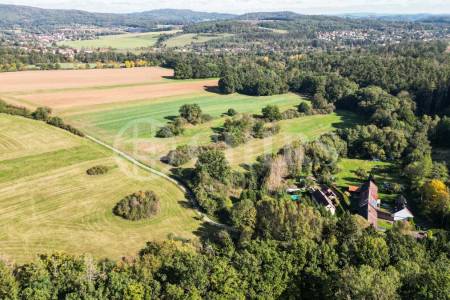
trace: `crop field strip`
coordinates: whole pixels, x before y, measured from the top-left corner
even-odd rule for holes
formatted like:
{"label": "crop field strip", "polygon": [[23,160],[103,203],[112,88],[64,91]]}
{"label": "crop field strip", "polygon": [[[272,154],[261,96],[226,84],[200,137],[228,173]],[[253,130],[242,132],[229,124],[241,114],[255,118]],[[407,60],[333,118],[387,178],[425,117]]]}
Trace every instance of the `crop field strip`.
{"label": "crop field strip", "polygon": [[4,73],[0,73],[0,81],[3,83],[0,86],[0,94],[18,92],[22,94],[39,90],[49,90],[79,88],[91,88],[97,86],[108,86],[134,84],[160,81],[173,75],[173,70],[156,67],[149,67],[145,68],[121,69],[103,69],[81,70],[61,70],[39,71],[31,71]]}
{"label": "crop field strip", "polygon": [[203,43],[208,41],[226,38],[233,36],[233,34],[226,34],[228,33],[220,34],[203,34],[189,33],[185,33],[187,34],[183,34],[175,36],[169,39],[164,42],[164,45],[169,48],[183,47],[192,44],[196,44]]}
{"label": "crop field strip", "polygon": [[[183,206],[184,196],[176,186],[160,178],[137,169],[127,162],[112,155],[109,151],[86,140],[40,122],[13,116],[0,115],[1,132],[10,132],[6,139],[0,135],[0,145],[6,146],[13,153],[15,148],[19,153],[12,159],[0,161],[0,251],[16,261],[24,262],[29,260],[39,253],[62,251],[76,254],[91,253],[95,256],[117,258],[123,255],[132,255],[145,244],[145,241],[166,239],[169,234],[185,238],[195,238],[193,233],[199,225],[194,211]],[[161,213],[154,218],[146,221],[134,222],[125,221],[112,214],[112,208],[121,197],[136,191],[145,189],[153,189],[161,197]],[[94,177],[86,175],[86,169],[99,163],[111,167],[109,174]],[[33,146],[25,147],[23,135],[32,142]],[[66,147],[60,144],[63,139],[67,140]],[[34,127],[34,137],[28,131]],[[53,146],[61,149],[53,151]],[[38,154],[33,155],[33,147]],[[25,129],[22,136],[20,128]]]}
{"label": "crop field strip", "polygon": [[69,41],[65,41],[59,42],[59,45],[62,45],[79,49],[86,48],[111,48],[119,50],[128,50],[146,47],[151,47],[155,45],[158,39],[161,34],[168,34],[175,33],[178,31],[175,30],[171,31],[150,32],[142,33],[130,33],[111,35],[103,36],[97,39],[87,40]]}

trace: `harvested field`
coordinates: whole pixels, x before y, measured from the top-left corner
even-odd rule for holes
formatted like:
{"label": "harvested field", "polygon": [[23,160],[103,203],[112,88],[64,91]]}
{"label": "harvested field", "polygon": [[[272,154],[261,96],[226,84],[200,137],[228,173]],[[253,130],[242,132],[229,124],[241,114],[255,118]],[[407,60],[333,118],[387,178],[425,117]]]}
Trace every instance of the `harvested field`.
{"label": "harvested field", "polygon": [[31,92],[60,89],[82,88],[115,85],[123,85],[141,83],[146,83],[158,81],[162,81],[165,77],[173,75],[173,70],[155,67],[149,68],[117,69],[70,70],[34,71],[29,71],[5,73],[0,73],[0,93],[16,93],[18,92],[22,94]]}
{"label": "harvested field", "polygon": [[[0,252],[8,259],[21,263],[31,261],[36,255],[62,251],[72,254],[88,254],[98,258],[119,259],[123,256],[134,255],[145,246],[146,241],[167,239],[169,235],[184,239],[196,239],[194,233],[200,225],[195,212],[191,210],[182,192],[172,183],[164,179],[136,168],[129,163],[113,155],[109,150],[61,130],[37,121],[0,114],[0,132],[7,134],[0,136],[0,150],[7,149],[10,154],[0,156]],[[161,212],[151,219],[134,222],[124,220],[112,214],[112,208],[122,197],[140,190],[153,190],[161,199]],[[110,170],[107,174],[99,176],[88,176],[85,170],[96,165],[108,166]]]}
{"label": "harvested field", "polygon": [[20,98],[37,105],[50,107],[56,110],[68,109],[85,106],[90,106],[100,104],[146,100],[171,96],[190,94],[201,91],[207,86],[217,84],[217,80],[203,80],[201,81],[179,81],[167,82],[156,84],[151,84],[139,86],[123,87],[104,89],[53,92],[49,93],[29,94],[21,95]]}

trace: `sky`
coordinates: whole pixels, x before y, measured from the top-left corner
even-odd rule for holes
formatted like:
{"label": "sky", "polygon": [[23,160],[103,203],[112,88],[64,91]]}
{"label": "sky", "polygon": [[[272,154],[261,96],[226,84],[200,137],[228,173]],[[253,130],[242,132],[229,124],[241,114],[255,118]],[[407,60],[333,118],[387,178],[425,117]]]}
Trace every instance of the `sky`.
{"label": "sky", "polygon": [[450,0],[0,0],[0,3],[7,4],[16,4],[33,6],[45,8],[72,9],[76,9],[99,12],[113,12],[117,13],[126,12],[136,12],[155,9],[167,8],[190,9],[199,11],[237,13],[238,14],[249,12],[262,11],[282,11],[287,10],[307,14],[325,14],[362,13],[405,14],[425,13],[442,14],[446,13],[450,14]]}

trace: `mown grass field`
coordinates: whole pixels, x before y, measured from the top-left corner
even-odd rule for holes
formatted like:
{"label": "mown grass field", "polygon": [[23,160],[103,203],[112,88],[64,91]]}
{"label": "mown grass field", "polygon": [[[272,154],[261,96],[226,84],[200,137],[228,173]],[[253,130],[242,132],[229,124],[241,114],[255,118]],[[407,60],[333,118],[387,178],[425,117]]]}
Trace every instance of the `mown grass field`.
{"label": "mown grass field", "polygon": [[85,49],[107,48],[111,48],[119,50],[127,50],[154,46],[157,41],[159,36],[164,33],[174,33],[177,31],[167,31],[165,32],[158,32],[136,33],[127,33],[123,34],[102,36],[97,39],[91,40],[65,41],[58,43],[62,46],[66,46],[78,49],[87,48]]}
{"label": "mown grass field", "polygon": [[212,40],[224,38],[232,36],[232,34],[202,34],[189,33],[185,34],[177,35],[171,38],[164,42],[164,45],[169,48],[174,48],[178,47],[180,48],[189,45],[193,43],[203,43]]}
{"label": "mown grass field", "polygon": [[360,186],[364,181],[355,174],[355,172],[358,168],[362,168],[368,172],[373,174],[379,189],[379,196],[382,202],[382,206],[390,207],[401,194],[389,193],[383,188],[384,184],[390,184],[397,183],[402,184],[401,177],[397,168],[393,163],[385,162],[356,159],[342,159],[338,167],[342,170],[337,174],[336,183],[341,189],[342,191],[346,191],[350,185],[356,186]]}
{"label": "mown grass field", "polygon": [[[186,207],[186,201],[182,192],[174,185],[159,177],[145,173],[123,160],[113,156],[111,152],[86,140],[40,122],[27,119],[0,114],[0,253],[17,262],[27,262],[38,254],[60,251],[76,254],[88,253],[99,258],[107,257],[117,259],[125,255],[133,255],[144,246],[146,241],[167,239],[168,235],[190,239],[195,238],[194,233],[200,224],[194,211]],[[161,198],[161,213],[152,219],[135,222],[126,221],[112,214],[112,208],[123,197],[136,191],[149,189],[154,191]],[[98,164],[110,166],[108,174],[100,176],[87,176],[86,169]]]}
{"label": "mown grass field", "polygon": [[[231,107],[241,113],[259,114],[264,106],[271,104],[278,105],[281,110],[294,109],[305,99],[293,93],[266,97],[254,97],[236,94],[226,96],[203,91],[198,93],[181,97],[173,97],[158,99],[150,101],[140,101],[135,104],[95,107],[92,112],[67,113],[66,117],[71,123],[96,137],[114,145],[159,170],[168,172],[171,167],[160,162],[161,158],[171,150],[182,144],[197,145],[206,145],[210,143],[218,128],[222,126],[226,118],[223,114]],[[227,157],[232,165],[237,167],[245,162],[252,162],[261,154],[276,151],[284,145],[299,139],[305,140],[315,138],[342,125],[356,122],[355,115],[340,112],[335,114],[310,116],[288,120],[280,121],[281,133],[275,136],[263,139],[254,139],[243,145],[225,150]],[[196,126],[188,126],[183,135],[171,138],[160,139],[155,137],[156,131],[173,117],[177,115],[180,106],[187,103],[198,103],[204,112],[213,116],[215,120]]]}

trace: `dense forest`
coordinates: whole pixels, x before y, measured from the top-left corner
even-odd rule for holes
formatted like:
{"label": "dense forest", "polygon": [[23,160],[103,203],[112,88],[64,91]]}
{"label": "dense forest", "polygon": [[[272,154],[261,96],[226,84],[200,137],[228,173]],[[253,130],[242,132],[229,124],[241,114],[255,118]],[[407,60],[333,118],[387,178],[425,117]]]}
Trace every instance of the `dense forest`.
{"label": "dense forest", "polygon": [[364,229],[360,226],[357,218],[347,214],[338,219],[323,215],[310,207],[299,208],[296,204],[265,199],[253,207],[251,199],[240,203],[240,210],[233,214],[236,232],[218,231],[211,238],[196,245],[172,241],[161,243],[148,243],[136,257],[117,262],[106,260],[96,261],[89,257],[76,257],[60,254],[42,256],[33,263],[17,266],[0,263],[0,298],[5,299],[184,299],[189,298],[228,299],[263,298],[322,299],[447,299],[450,292],[449,235],[438,234],[428,239],[418,241],[407,234],[409,229],[399,225],[382,236],[370,228]]}

